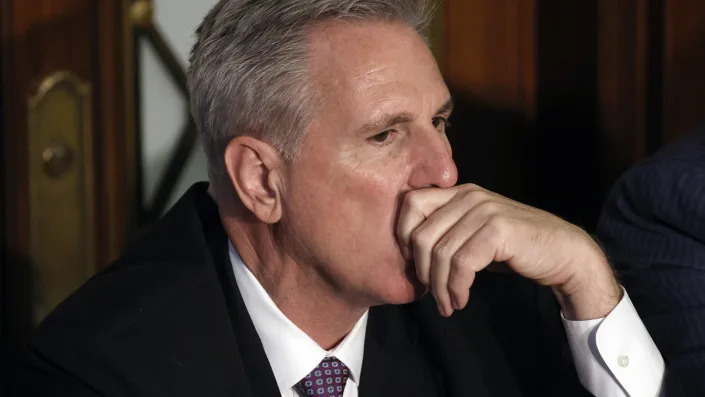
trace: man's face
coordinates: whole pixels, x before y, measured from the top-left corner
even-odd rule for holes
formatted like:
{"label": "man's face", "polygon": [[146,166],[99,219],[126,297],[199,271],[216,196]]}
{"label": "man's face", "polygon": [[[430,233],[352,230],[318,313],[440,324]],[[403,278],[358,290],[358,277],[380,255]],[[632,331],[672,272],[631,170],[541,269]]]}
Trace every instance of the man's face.
{"label": "man's face", "polygon": [[412,263],[404,260],[398,246],[395,232],[397,218],[404,193],[412,189],[430,186],[447,187],[456,184],[457,172],[445,132],[445,122],[450,112],[450,96],[431,53],[422,39],[412,28],[400,24],[378,23],[357,24],[333,22],[315,28],[310,35],[310,59],[311,81],[321,100],[320,107],[309,128],[299,156],[288,168],[283,196],[285,235],[294,243],[297,259],[314,266],[316,272],[343,296],[360,304],[403,303],[417,298],[424,290],[417,282]]}

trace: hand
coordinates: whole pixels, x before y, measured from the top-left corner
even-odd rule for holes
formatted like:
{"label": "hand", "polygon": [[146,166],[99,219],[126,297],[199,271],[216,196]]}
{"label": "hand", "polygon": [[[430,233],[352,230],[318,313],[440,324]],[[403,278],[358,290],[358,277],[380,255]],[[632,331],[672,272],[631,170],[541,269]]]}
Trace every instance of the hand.
{"label": "hand", "polygon": [[602,251],[594,240],[580,228],[544,211],[519,203],[477,186],[469,184],[447,188],[426,188],[408,192],[404,198],[397,227],[397,232],[402,252],[407,259],[414,261],[418,279],[429,288],[436,299],[440,314],[447,316],[466,306],[475,274],[493,262],[505,262],[511,270],[542,285],[552,286],[566,317],[575,320],[605,317],[621,299],[621,290]]}

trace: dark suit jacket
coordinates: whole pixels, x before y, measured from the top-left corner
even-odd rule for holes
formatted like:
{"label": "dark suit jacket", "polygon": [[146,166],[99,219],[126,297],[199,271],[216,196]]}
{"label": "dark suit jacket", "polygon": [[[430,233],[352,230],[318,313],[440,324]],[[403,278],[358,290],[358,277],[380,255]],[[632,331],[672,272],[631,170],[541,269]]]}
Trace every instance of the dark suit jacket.
{"label": "dark suit jacket", "polygon": [[619,180],[607,200],[598,227],[598,234],[635,306],[667,363],[670,376],[678,378],[690,395],[705,396],[705,120],[696,132],[667,147],[629,171]]}
{"label": "dark suit jacket", "polygon": [[[91,279],[63,303],[40,326],[17,373],[18,395],[62,396],[277,396],[278,390],[262,346],[236,286],[228,257],[226,237],[221,227],[216,206],[207,194],[205,183],[194,186],[154,228],[132,244],[123,257]],[[363,396],[588,396],[577,380],[556,305],[550,292],[524,280],[508,275],[480,274],[473,288],[470,307],[447,319],[440,317],[432,298],[401,306],[384,305],[370,309],[359,395]]]}

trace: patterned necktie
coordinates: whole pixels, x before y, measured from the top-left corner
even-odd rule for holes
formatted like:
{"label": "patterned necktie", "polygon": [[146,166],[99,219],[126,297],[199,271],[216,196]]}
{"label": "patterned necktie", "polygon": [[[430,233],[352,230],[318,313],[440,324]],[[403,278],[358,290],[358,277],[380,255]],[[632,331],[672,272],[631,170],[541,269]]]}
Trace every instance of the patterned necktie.
{"label": "patterned necktie", "polygon": [[342,397],[346,382],[349,376],[349,370],[341,361],[334,357],[325,357],[317,367],[297,384],[306,396],[327,397]]}

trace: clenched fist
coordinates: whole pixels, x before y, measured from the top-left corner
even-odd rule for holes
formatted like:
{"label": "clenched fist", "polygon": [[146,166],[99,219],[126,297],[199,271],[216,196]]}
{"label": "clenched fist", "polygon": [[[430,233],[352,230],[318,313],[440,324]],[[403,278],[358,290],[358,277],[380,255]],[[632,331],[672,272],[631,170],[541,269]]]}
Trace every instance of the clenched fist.
{"label": "clenched fist", "polygon": [[414,261],[418,279],[429,288],[436,299],[440,313],[448,316],[468,303],[470,291],[476,273],[494,262],[504,262],[513,271],[540,284],[552,287],[567,319],[580,320],[604,317],[618,304],[622,293],[602,250],[588,234],[580,228],[544,211],[514,201],[475,185],[469,184],[446,188],[427,188],[408,192],[404,198],[397,227],[397,233],[402,252],[406,258]]}

